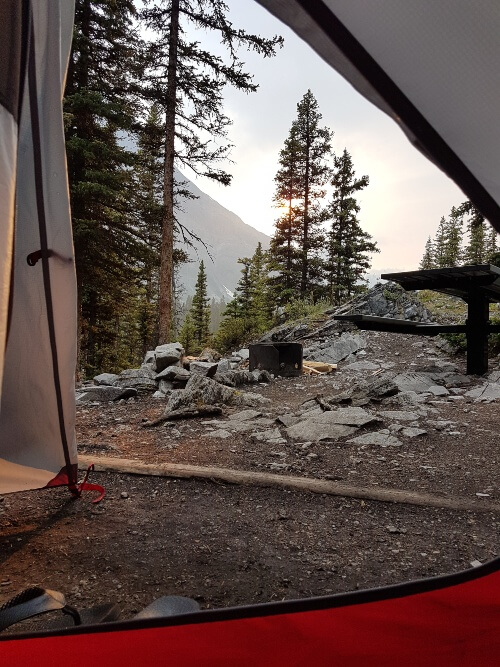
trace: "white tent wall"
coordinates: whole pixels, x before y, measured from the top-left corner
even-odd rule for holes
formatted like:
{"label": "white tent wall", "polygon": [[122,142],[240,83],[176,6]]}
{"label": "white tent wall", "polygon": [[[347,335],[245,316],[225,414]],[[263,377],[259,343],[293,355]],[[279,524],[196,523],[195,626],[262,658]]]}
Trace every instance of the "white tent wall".
{"label": "white tent wall", "polygon": [[288,25],[368,99],[394,118],[416,146],[450,176],[500,233],[500,125],[497,117],[500,104],[500,7],[498,2],[461,0],[332,0],[256,0]]}
{"label": "white tent wall", "polygon": [[[22,110],[19,127],[16,190],[15,243],[12,310],[5,358],[0,413],[0,493],[40,487],[55,483],[73,482],[76,474],[74,375],[76,363],[76,285],[72,240],[61,103],[72,35],[74,4],[71,0],[39,0],[31,3],[33,31],[29,49],[34,48],[34,58],[28,56],[28,72],[25,78]],[[7,258],[3,258],[1,269],[3,299],[9,270]],[[5,328],[6,308],[2,300],[1,326]],[[26,258],[33,253],[38,253],[30,266]]]}

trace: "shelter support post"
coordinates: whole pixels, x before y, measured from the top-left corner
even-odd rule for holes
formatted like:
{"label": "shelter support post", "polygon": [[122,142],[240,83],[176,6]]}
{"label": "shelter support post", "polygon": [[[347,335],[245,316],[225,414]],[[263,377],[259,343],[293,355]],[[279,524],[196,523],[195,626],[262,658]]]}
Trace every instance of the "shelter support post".
{"label": "shelter support post", "polygon": [[468,308],[468,315],[466,323],[467,355],[467,374],[474,374],[481,375],[487,372],[488,368],[488,332],[489,310],[489,301],[477,290],[472,292],[467,300]]}

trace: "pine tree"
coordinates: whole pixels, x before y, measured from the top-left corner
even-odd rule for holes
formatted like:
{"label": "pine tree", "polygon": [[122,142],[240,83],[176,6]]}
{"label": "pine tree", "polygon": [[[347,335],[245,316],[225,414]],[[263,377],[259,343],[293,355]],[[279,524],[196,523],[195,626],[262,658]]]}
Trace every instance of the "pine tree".
{"label": "pine tree", "polygon": [[423,270],[437,268],[435,267],[434,252],[434,245],[432,240],[430,236],[429,236],[425,246],[425,251],[419,266],[419,269]]}
{"label": "pine tree", "polygon": [[135,277],[135,261],[142,251],[142,242],[135,233],[129,210],[132,197],[131,167],[134,161],[133,153],[125,149],[118,139],[119,133],[131,131],[136,111],[135,79],[139,74],[138,41],[133,25],[135,10],[132,0],[76,0],[73,47],[70,58],[64,104],[67,156],[78,290],[79,324],[79,366],[89,374],[99,370],[104,359],[108,359],[117,337],[116,317],[118,313],[128,311],[128,299],[132,298],[126,287]]}
{"label": "pine tree", "polygon": [[497,261],[497,257],[499,254],[500,249],[498,244],[499,240],[499,234],[492,225],[487,234],[486,245],[486,261],[495,264],[495,261]]}
{"label": "pine tree", "polygon": [[300,192],[299,185],[299,172],[300,145],[297,138],[296,129],[293,125],[280,153],[279,163],[280,167],[275,177],[276,189],[274,200],[276,206],[283,211],[275,224],[275,232],[270,244],[269,259],[269,269],[273,274],[270,280],[270,285],[273,290],[274,301],[278,305],[283,305],[295,298],[300,289],[301,273],[300,258],[301,218],[298,204]]}
{"label": "pine tree", "polygon": [[442,259],[443,263],[442,266],[449,267],[457,266],[461,263],[462,251],[461,247],[463,234],[463,215],[459,209],[453,206],[445,225],[445,239]]}
{"label": "pine tree", "polygon": [[[244,65],[237,55],[239,47],[245,47],[267,57],[274,55],[276,47],[282,44],[282,38],[266,39],[234,27],[227,17],[228,7],[222,0],[163,0],[146,7],[143,16],[146,26],[156,34],[150,50],[149,94],[163,107],[165,115],[164,213],[162,229],[159,312],[160,324],[160,339],[163,343],[169,336],[172,319],[172,274],[175,218],[174,213],[175,186],[174,179],[174,162],[192,168],[195,173],[204,175],[227,185],[232,178],[218,165],[227,158],[230,147],[226,137],[230,119],[222,112],[223,90],[227,84],[245,92],[254,92],[257,88],[250,74],[244,71]],[[209,30],[217,32],[228,56],[227,62],[220,56],[203,49],[198,41],[188,41],[185,30],[187,25],[203,31]]]}
{"label": "pine tree", "polygon": [[206,345],[209,339],[210,325],[210,300],[207,294],[207,278],[203,260],[201,261],[199,267],[191,309],[189,314],[191,318],[193,329],[193,345],[198,352]]}
{"label": "pine tree", "polygon": [[457,209],[462,215],[466,216],[466,228],[468,235],[468,242],[464,250],[464,261],[468,264],[482,264],[486,262],[487,258],[487,234],[486,230],[485,219],[481,212],[474,207],[470,201],[466,201]]}
{"label": "pine tree", "polygon": [[272,316],[273,305],[270,299],[268,280],[268,272],[267,253],[263,251],[260,241],[251,259],[250,270],[250,279],[253,286],[253,296],[250,308],[250,312],[252,323],[252,330],[255,334],[264,332],[270,324]]}
{"label": "pine tree", "polygon": [[283,302],[299,295],[303,299],[307,297],[318,298],[323,277],[321,255],[324,243],[322,224],[327,217],[322,202],[330,171],[326,161],[331,151],[331,141],[332,133],[328,128],[320,126],[321,116],[315,96],[309,89],[297,106],[297,116],[293,123],[283,149],[280,154],[280,167],[275,178],[276,186],[275,201],[287,210],[277,222],[276,233],[271,244],[271,268],[279,273],[274,277],[275,291],[284,290]]}
{"label": "pine tree", "polygon": [[180,329],[178,337],[180,342],[188,355],[193,354],[199,350],[199,345],[196,340],[192,317],[190,313],[188,312],[185,317],[181,328]]}
{"label": "pine tree", "polygon": [[446,267],[446,250],[447,228],[446,218],[442,215],[434,239],[433,247],[434,245],[434,261],[436,268]]}
{"label": "pine tree", "polygon": [[369,185],[368,175],[356,179],[351,156],[345,148],[341,156],[334,156],[334,164],[333,177],[331,183],[334,188],[333,196],[329,208],[331,218],[330,229],[328,236],[328,255],[326,267],[328,286],[328,296],[331,302],[338,305],[353,296],[363,279],[364,274],[370,266],[369,254],[379,250],[370,235],[362,230],[358,217],[360,207],[354,195]]}

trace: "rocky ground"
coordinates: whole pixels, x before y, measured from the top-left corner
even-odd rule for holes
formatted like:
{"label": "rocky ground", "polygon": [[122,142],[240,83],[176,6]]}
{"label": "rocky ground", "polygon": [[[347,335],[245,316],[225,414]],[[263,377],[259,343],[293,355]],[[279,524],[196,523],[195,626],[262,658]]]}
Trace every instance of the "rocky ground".
{"label": "rocky ground", "polygon": [[[499,554],[500,499],[499,432],[500,360],[492,359],[489,379],[464,376],[464,358],[451,357],[436,339],[371,332],[346,334],[360,338],[356,351],[349,353],[332,374],[276,379],[240,388],[255,397],[248,405],[223,405],[222,415],[165,421],[146,429],[143,425],[163,416],[168,399],[146,395],[116,403],[85,403],[78,406],[78,451],[99,461],[100,456],[131,459],[148,463],[182,463],[329,480],[360,488],[391,489],[431,494],[438,499],[458,499],[476,509],[451,509],[375,501],[269,487],[229,485],[216,480],[176,479],[97,472],[92,479],[106,487],[107,495],[99,505],[92,504],[90,495],[72,502],[64,489],[0,497],[0,603],[31,583],[62,590],[73,605],[83,607],[109,600],[120,602],[126,618],[162,594],[179,594],[194,597],[206,608],[326,594],[404,581],[465,569]],[[306,353],[320,361],[332,346],[326,323],[318,323],[314,331],[301,331]]]}

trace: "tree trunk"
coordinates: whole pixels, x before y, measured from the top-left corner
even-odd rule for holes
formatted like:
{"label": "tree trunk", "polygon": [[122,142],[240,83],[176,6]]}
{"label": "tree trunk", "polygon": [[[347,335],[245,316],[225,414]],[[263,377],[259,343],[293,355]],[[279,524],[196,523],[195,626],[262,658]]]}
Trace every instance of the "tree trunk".
{"label": "tree trunk", "polygon": [[174,155],[175,134],[177,74],[179,27],[179,0],[172,0],[170,27],[165,118],[164,198],[164,216],[162,224],[162,233],[160,261],[159,310],[159,344],[168,343],[172,327],[173,313],[173,258],[174,236]]}

